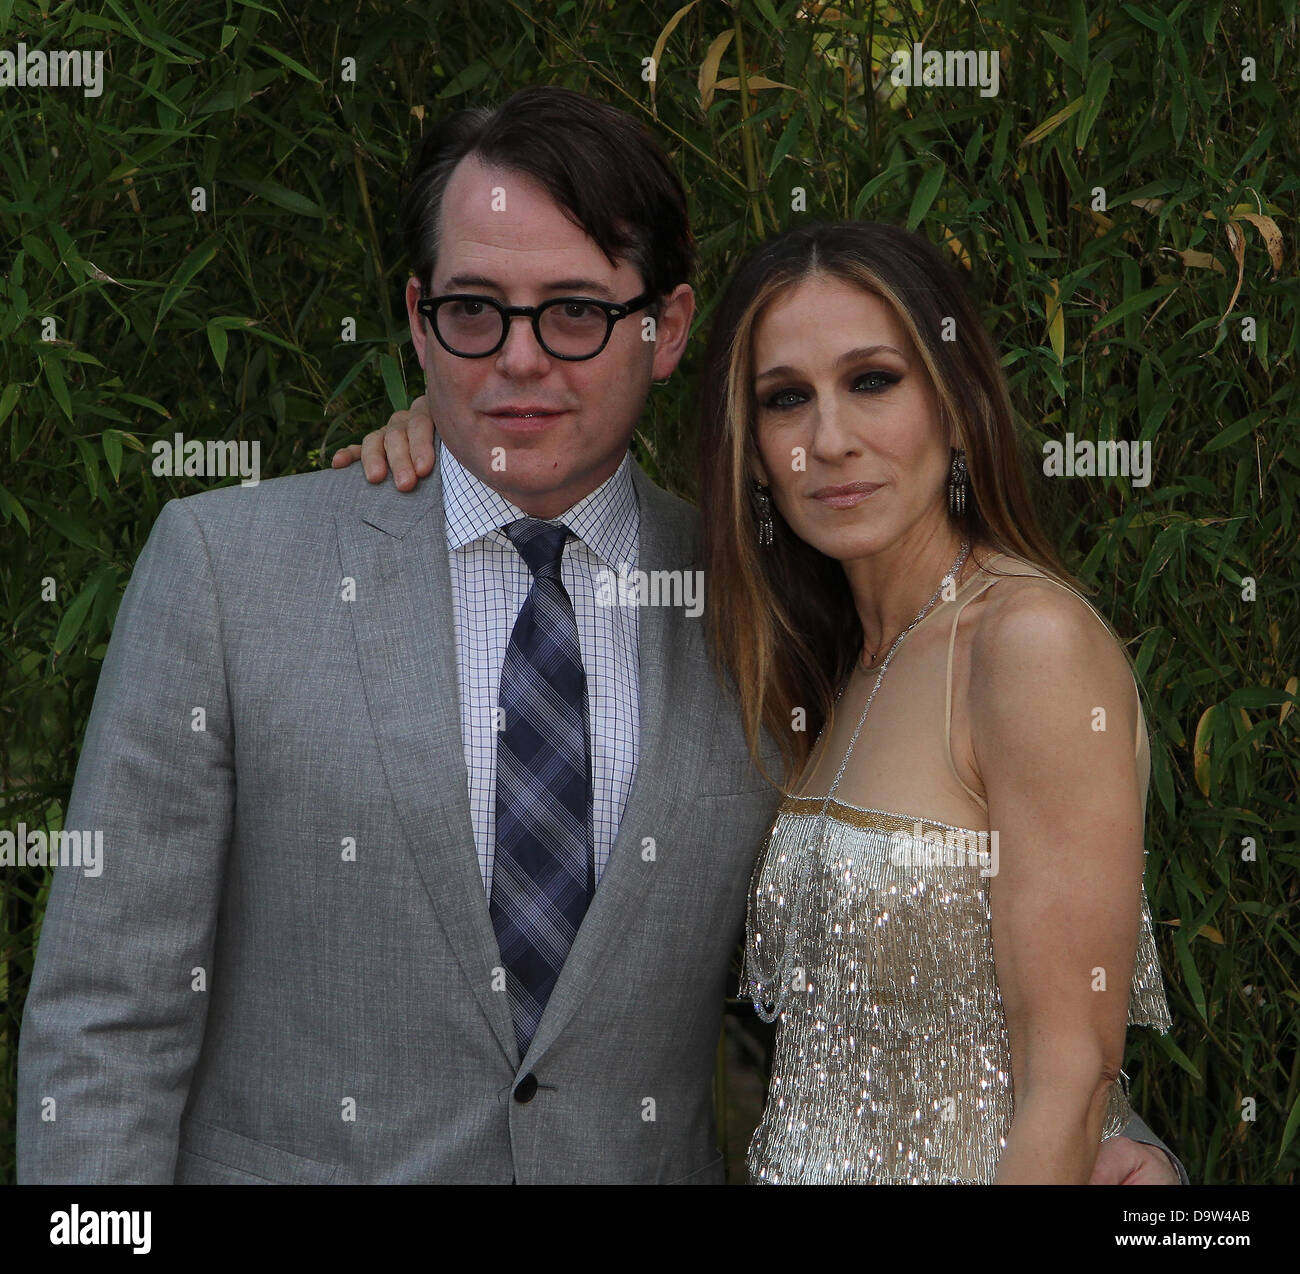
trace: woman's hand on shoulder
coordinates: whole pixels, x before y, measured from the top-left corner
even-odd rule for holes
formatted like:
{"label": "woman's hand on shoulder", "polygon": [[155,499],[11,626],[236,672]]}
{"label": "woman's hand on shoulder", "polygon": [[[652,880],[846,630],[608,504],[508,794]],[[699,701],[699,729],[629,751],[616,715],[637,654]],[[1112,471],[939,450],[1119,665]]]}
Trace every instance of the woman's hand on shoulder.
{"label": "woman's hand on shoulder", "polygon": [[401,491],[413,490],[418,481],[433,472],[436,459],[434,443],[435,426],[426,396],[422,395],[413,401],[409,409],[393,412],[385,428],[368,433],[361,444],[353,444],[336,452],[332,460],[332,468],[343,468],[360,458],[367,479],[373,483],[381,483],[391,468],[394,484]]}

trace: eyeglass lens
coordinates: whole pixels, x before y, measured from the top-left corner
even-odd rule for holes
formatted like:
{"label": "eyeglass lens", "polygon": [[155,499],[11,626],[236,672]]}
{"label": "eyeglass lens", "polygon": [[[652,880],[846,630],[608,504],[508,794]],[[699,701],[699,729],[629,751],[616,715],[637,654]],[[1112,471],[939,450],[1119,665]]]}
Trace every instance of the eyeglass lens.
{"label": "eyeglass lens", "polygon": [[[576,300],[543,308],[538,316],[542,342],[553,353],[563,356],[582,356],[594,354],[606,339],[608,324],[605,312],[597,307]],[[483,354],[493,349],[501,340],[505,316],[493,306],[481,300],[460,299],[443,302],[437,310],[438,329],[444,340],[457,351],[468,355]]]}

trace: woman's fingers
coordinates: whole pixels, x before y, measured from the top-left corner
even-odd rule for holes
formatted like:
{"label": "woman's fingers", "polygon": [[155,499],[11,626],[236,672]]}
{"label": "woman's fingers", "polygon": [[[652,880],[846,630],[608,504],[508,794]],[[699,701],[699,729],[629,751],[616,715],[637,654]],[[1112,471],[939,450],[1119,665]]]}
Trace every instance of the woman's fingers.
{"label": "woman's fingers", "polygon": [[421,395],[411,404],[406,425],[406,435],[416,473],[421,477],[426,477],[432,472],[436,462],[436,452],[434,444],[435,424],[432,419],[427,396]]}
{"label": "woman's fingers", "polygon": [[[387,427],[376,436],[376,449],[381,449],[388,460],[386,464],[381,460],[375,468],[380,480],[390,469],[395,484],[399,490],[407,491],[414,488],[417,480],[407,436],[407,425],[410,415],[409,410],[394,413]],[[368,467],[367,476],[372,476]]]}
{"label": "woman's fingers", "polygon": [[386,426],[366,434],[361,444],[353,444],[335,452],[331,467],[343,468],[360,458],[367,480],[379,484],[391,471],[394,483],[399,490],[408,491],[415,487],[419,478],[427,477],[434,469],[436,458],[434,443],[435,426],[430,414],[427,397],[421,394],[409,408],[393,412]]}

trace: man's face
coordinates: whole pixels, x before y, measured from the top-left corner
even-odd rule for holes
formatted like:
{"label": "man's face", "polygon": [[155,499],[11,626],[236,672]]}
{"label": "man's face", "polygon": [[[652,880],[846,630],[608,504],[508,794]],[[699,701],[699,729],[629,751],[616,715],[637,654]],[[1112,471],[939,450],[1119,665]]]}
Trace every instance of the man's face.
{"label": "man's face", "polygon": [[[571,362],[552,357],[539,345],[528,318],[512,318],[503,347],[491,356],[467,360],[445,351],[415,306],[421,294],[414,278],[407,285],[408,316],[438,434],[461,464],[532,517],[557,517],[612,475],[626,452],[652,379],[669,376],[681,357],[693,309],[692,289],[682,284],[671,295],[655,327],[655,340],[643,339],[645,309],[617,322],[604,349],[592,359]],[[536,305],[553,297],[572,295],[625,303],[645,290],[639,270],[625,260],[613,267],[595,242],[528,175],[486,166],[471,155],[455,167],[444,192],[433,294],[472,293],[489,296],[507,305]]]}

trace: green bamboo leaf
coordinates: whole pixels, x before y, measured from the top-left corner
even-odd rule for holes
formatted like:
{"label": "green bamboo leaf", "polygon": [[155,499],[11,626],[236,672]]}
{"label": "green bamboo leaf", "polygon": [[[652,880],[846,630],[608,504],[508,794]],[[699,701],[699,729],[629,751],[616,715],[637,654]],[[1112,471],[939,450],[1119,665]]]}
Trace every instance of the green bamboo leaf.
{"label": "green bamboo leaf", "polygon": [[1203,1083],[1203,1077],[1191,1061],[1168,1034],[1154,1035],[1155,1042],[1160,1049],[1191,1077],[1199,1083]]}
{"label": "green bamboo leaf", "polygon": [[1300,1097],[1298,1097],[1292,1106],[1283,1130],[1281,1141],[1279,1147],[1277,1163],[1280,1162],[1300,1126]]}
{"label": "green bamboo leaf", "polygon": [[1174,940],[1175,953],[1182,971],[1185,985],[1201,1019],[1208,1023],[1207,1007],[1203,986],[1190,949],[1190,944],[1187,933],[1181,927],[1175,931]]}
{"label": "green bamboo leaf", "polygon": [[1037,37],[1044,41],[1068,67],[1082,74],[1083,65],[1079,63],[1073,46],[1046,30],[1041,29],[1036,32]]}
{"label": "green bamboo leaf", "polygon": [[122,433],[114,429],[108,429],[103,432],[101,441],[106,461],[114,478],[114,482],[120,482],[120,474],[123,451]]}
{"label": "green bamboo leaf", "polygon": [[115,568],[107,566],[99,568],[64,611],[55,634],[52,645],[56,657],[64,653],[75,640],[81,629],[105,578],[114,578]]}
{"label": "green bamboo leaf", "polygon": [[1246,708],[1263,708],[1292,702],[1294,697],[1285,690],[1258,686],[1243,687],[1232,692],[1225,701],[1228,706]]}
{"label": "green bamboo leaf", "polygon": [[1178,284],[1162,284],[1141,291],[1126,298],[1108,311],[1105,315],[1093,328],[1094,335],[1131,314],[1136,313],[1147,307],[1151,302],[1176,290]]}
{"label": "green bamboo leaf", "polygon": [[1093,66],[1089,74],[1084,95],[1087,102],[1076,123],[1075,150],[1082,150],[1102,108],[1113,71],[1112,62],[1105,60],[1098,60]]}
{"label": "green bamboo leaf", "polygon": [[272,204],[299,215],[317,218],[325,218],[326,212],[318,203],[299,193],[288,189],[279,183],[243,180],[245,179],[228,179],[228,183],[242,189]]}
{"label": "green bamboo leaf", "polygon": [[42,521],[76,545],[100,554],[104,552],[102,545],[94,538],[84,522],[45,503],[28,497],[26,502],[29,508],[39,516]]}
{"label": "green bamboo leaf", "polygon": [[259,44],[254,46],[266,53],[286,67],[310,82],[318,86],[322,85],[323,81],[305,66],[267,44]]}
{"label": "green bamboo leaf", "polygon": [[1253,431],[1259,423],[1257,416],[1253,413],[1234,422],[1219,433],[1205,446],[1204,451],[1208,453],[1212,453],[1231,446]]}
{"label": "green bamboo leaf", "polygon": [[452,79],[437,95],[438,100],[443,100],[474,89],[486,79],[491,69],[486,61],[479,60],[469,64]]}
{"label": "green bamboo leaf", "polygon": [[16,383],[8,383],[0,394],[0,425],[8,417],[17,401],[20,394],[20,385]]}
{"label": "green bamboo leaf", "polygon": [[1029,211],[1040,241],[1045,246],[1050,243],[1049,228],[1042,197],[1036,180],[1031,172],[1027,171],[1022,175],[1022,186]]}
{"label": "green bamboo leaf", "polygon": [[376,350],[372,348],[366,351],[363,357],[357,359],[352,365],[330,394],[326,402],[327,408],[335,402],[353,382],[361,372],[367,368],[378,355]]}
{"label": "green bamboo leaf", "polygon": [[179,266],[164,290],[154,322],[154,332],[156,333],[163,318],[174,305],[195,276],[213,260],[216,255],[219,240],[218,236],[212,236],[193,250]]}
{"label": "green bamboo leaf", "polygon": [[900,172],[892,166],[886,166],[861,189],[855,199],[853,207],[853,217],[859,217],[869,201],[883,188],[900,180],[901,176]]}
{"label": "green bamboo leaf", "polygon": [[1086,99],[1082,96],[1074,99],[1061,109],[1048,117],[1027,134],[1019,145],[1023,146],[1036,143],[1046,137],[1083,107]]}
{"label": "green bamboo leaf", "polygon": [[0,486],[0,511],[6,524],[11,516],[21,524],[30,538],[31,532],[30,522],[25,509],[20,501],[2,486]]}
{"label": "green bamboo leaf", "polygon": [[44,356],[41,361],[45,377],[55,401],[69,420],[73,420],[72,404],[59,359],[52,356]]}
{"label": "green bamboo leaf", "polygon": [[1164,40],[1173,36],[1172,28],[1166,20],[1158,15],[1148,13],[1131,4],[1120,5],[1123,11],[1140,24],[1156,32],[1161,36],[1160,45],[1163,45]]}
{"label": "green bamboo leaf", "polygon": [[86,478],[86,484],[91,501],[98,500],[99,494],[99,476],[98,472],[99,458],[99,452],[86,437],[78,436],[74,438],[74,443],[82,460]]}
{"label": "green bamboo leaf", "polygon": [[379,360],[383,378],[392,410],[402,410],[409,406],[410,396],[405,385],[401,365],[396,357],[390,354],[381,354]]}
{"label": "green bamboo leaf", "polygon": [[906,226],[907,230],[915,230],[924,218],[943,183],[946,172],[946,165],[942,161],[927,170],[919,182],[909,210]]}
{"label": "green bamboo leaf", "polygon": [[801,108],[792,115],[775,147],[767,172],[768,178],[772,176],[780,162],[788,153],[797,139],[806,117],[806,112]]}
{"label": "green bamboo leaf", "polygon": [[220,372],[224,370],[225,363],[228,347],[228,336],[226,328],[210,321],[206,326],[206,333]]}

